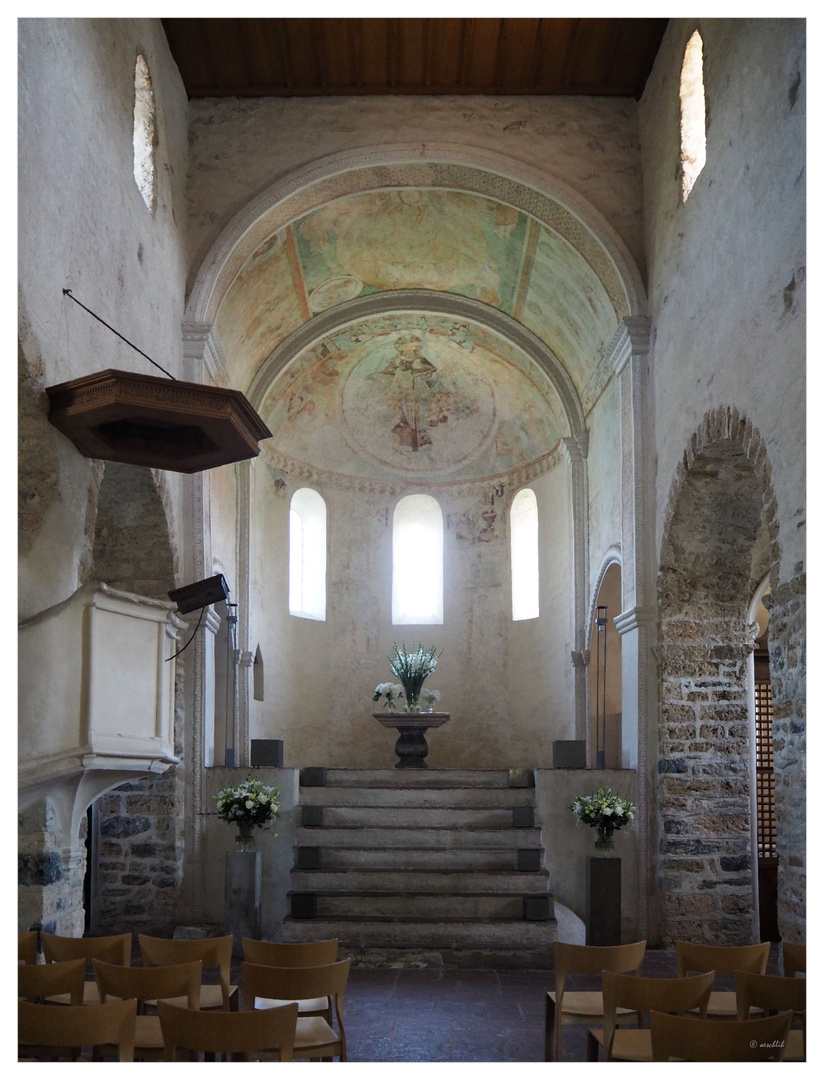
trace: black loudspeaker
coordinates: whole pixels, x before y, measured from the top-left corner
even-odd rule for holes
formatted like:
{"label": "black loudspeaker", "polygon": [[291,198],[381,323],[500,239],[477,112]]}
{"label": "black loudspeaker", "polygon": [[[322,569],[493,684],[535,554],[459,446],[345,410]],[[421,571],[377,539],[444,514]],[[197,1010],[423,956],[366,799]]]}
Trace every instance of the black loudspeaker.
{"label": "black loudspeaker", "polygon": [[207,579],[173,590],[168,593],[169,598],[178,605],[178,610],[181,615],[227,599],[230,593],[229,587],[223,575],[218,574]]}

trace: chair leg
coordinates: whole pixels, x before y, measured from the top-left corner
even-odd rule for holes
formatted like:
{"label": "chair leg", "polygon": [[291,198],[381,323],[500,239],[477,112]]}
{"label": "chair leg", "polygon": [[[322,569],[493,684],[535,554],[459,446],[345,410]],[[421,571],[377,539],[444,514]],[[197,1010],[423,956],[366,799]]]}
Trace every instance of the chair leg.
{"label": "chair leg", "polygon": [[548,1062],[555,1059],[554,1053],[555,1031],[555,1003],[548,991],[546,995],[545,1014],[545,1052],[544,1061]]}

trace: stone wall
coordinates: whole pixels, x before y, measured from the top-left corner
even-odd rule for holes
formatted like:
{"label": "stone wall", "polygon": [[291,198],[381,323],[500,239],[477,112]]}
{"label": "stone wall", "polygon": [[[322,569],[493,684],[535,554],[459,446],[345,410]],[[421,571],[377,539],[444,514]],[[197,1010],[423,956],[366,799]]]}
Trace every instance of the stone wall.
{"label": "stone wall", "polygon": [[774,588],[765,600],[770,612],[769,636],[770,667],[774,714],[773,729],[776,785],[775,791],[779,864],[778,920],[780,932],[785,940],[799,942],[806,941],[806,876],[807,854],[806,821],[806,653],[805,645],[806,581],[802,572],[797,577]]}
{"label": "stone wall", "polygon": [[120,933],[127,929],[159,936],[171,936],[179,921],[179,896],[177,891],[182,879],[183,849],[182,781],[178,770],[173,767],[166,774],[148,779],[131,781],[101,797],[96,804],[99,815],[98,911],[95,932],[101,934]]}

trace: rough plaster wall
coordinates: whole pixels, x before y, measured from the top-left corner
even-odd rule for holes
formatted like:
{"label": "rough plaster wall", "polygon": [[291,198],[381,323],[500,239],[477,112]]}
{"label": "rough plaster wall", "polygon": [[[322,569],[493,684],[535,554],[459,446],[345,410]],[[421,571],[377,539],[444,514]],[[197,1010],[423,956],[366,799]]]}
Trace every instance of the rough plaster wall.
{"label": "rough plaster wall", "polygon": [[[781,580],[789,580],[805,557],[805,427],[805,288],[805,104],[804,21],[795,19],[671,20],[640,107],[650,302],[654,331],[654,424],[658,469],[655,549],[660,550],[663,517],[670,485],[678,461],[705,412],[728,402],[745,414],[761,434],[769,450],[781,522]],[[679,178],[678,83],[684,47],[697,24],[703,38],[707,111],[707,162],[686,204],[681,204]]]}
{"label": "rough plaster wall", "polygon": [[[779,594],[779,617],[771,637],[771,674],[776,709],[777,807],[780,854],[779,913],[784,932],[797,939],[804,935],[805,766],[804,595],[805,555],[805,200],[805,28],[803,20],[672,20],[641,104],[650,305],[654,329],[653,440],[657,457],[656,550],[665,542],[670,485],[694,450],[695,432],[726,405],[734,408],[761,443],[755,465],[767,468],[772,495],[763,497],[772,538],[772,591]],[[678,80],[684,47],[697,24],[703,38],[708,119],[707,162],[686,204],[680,204],[678,165]],[[703,912],[696,907],[693,915],[704,925]]]}
{"label": "rough plaster wall", "polygon": [[294,170],[329,154],[401,143],[473,147],[507,156],[542,170],[570,185],[604,215],[626,244],[641,268],[643,264],[637,109],[632,100],[518,97],[391,97],[195,100],[190,103],[191,131],[189,246],[192,276],[225,225],[255,196]]}
{"label": "rough plaster wall", "polygon": [[[27,494],[23,505],[37,510],[22,522],[19,604],[25,618],[71,595],[87,572],[99,474],[97,464],[80,456],[67,439],[47,424],[45,386],[110,367],[146,372],[147,363],[61,293],[64,287],[166,368],[180,371],[183,261],[176,225],[183,220],[186,142],[186,99],[159,23],[141,20],[21,19],[19,25],[20,71],[19,234],[19,304],[26,421],[21,436],[21,467],[26,484],[43,490],[38,499]],[[132,123],[135,57],[142,50],[149,63],[157,102],[159,137],[157,149],[158,200],[154,215],[146,208],[133,177]]]}
{"label": "rough plaster wall", "polygon": [[[19,160],[19,284],[22,422],[20,435],[21,501],[19,612],[23,619],[67,598],[90,575],[102,465],[81,456],[69,441],[48,424],[45,387],[108,367],[152,373],[156,370],[61,293],[64,287],[171,372],[181,372],[184,257],[177,226],[184,216],[187,102],[160,25],[156,20],[22,19],[19,24],[20,71],[19,94],[20,149]],[[140,51],[147,58],[153,82],[158,122],[156,209],[149,212],[133,178],[134,61]],[[58,919],[60,933],[83,932],[82,892],[85,858],[71,854],[56,881],[28,882],[20,899],[40,887],[44,919]],[[167,580],[176,556],[167,546],[180,514],[184,484],[176,473],[162,484],[162,524],[167,545],[162,570]],[[78,836],[44,839],[44,851],[82,852]],[[132,587],[147,583],[131,564]],[[122,519],[105,527],[128,531],[129,521]],[[38,677],[33,663],[29,674],[23,665],[21,678]],[[155,782],[176,785],[175,777]]]}
{"label": "rough plaster wall", "polygon": [[443,626],[392,626],[391,621],[391,519],[396,498],[318,487],[328,503],[327,621],[317,622],[288,616],[287,571],[289,501],[299,482],[262,491],[274,479],[257,473],[256,489],[264,504],[253,525],[252,562],[260,576],[252,582],[251,636],[267,662],[266,702],[254,710],[250,736],[283,739],[286,766],[384,767],[394,762],[394,738],[372,719],[374,685],[393,678],[387,660],[393,641],[435,643],[444,654],[428,684],[442,692],[441,708],[452,713],[451,722],[431,736],[428,763],[433,767],[517,767],[552,763],[552,740],[573,736],[572,676],[569,661],[572,633],[567,584],[570,572],[568,475],[562,464],[532,484],[538,499],[542,533],[541,618],[520,623],[511,622],[508,506],[514,491],[440,495],[445,524],[445,614]]}

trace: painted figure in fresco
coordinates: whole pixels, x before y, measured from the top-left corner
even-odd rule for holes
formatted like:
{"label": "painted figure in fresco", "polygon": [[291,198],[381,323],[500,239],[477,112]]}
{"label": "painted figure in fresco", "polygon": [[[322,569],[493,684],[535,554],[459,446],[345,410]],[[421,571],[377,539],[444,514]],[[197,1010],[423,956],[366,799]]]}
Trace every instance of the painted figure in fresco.
{"label": "painted figure in fresco", "polygon": [[418,337],[403,335],[395,339],[394,346],[397,354],[384,369],[374,373],[371,377],[385,384],[387,392],[400,414],[398,422],[392,429],[393,434],[400,445],[414,452],[432,444],[429,429],[431,424],[448,422],[448,414],[446,408],[448,393],[438,386],[438,370],[422,353],[422,343]]}

